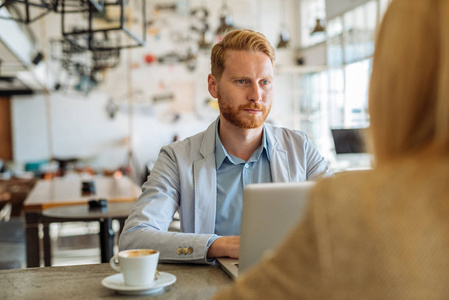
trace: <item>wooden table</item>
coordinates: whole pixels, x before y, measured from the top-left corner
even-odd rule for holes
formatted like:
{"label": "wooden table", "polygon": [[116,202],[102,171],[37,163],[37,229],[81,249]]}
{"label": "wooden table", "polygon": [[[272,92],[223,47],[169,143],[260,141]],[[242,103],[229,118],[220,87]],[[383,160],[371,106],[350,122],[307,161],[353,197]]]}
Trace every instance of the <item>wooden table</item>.
{"label": "wooden table", "polygon": [[165,287],[165,292],[159,295],[135,296],[119,295],[101,285],[101,281],[106,277],[117,273],[107,264],[88,265],[7,270],[0,271],[0,299],[62,299],[66,300],[85,299],[144,299],[169,299],[198,300],[209,299],[220,289],[233,282],[218,266],[178,264],[159,264],[158,270],[170,273],[177,277],[177,281],[172,285]]}
{"label": "wooden table", "polygon": [[[89,208],[89,205],[63,206],[43,210],[41,219],[48,229],[48,224],[55,222],[91,221],[98,221],[100,224],[100,229],[99,236],[100,240],[101,258],[102,263],[108,262],[113,255],[114,239],[114,232],[112,228],[112,220],[115,219],[119,221],[122,229],[125,221],[132,209],[135,202],[113,202],[108,204],[107,207],[101,208]],[[50,266],[52,265],[51,260],[51,252],[50,237],[47,229],[43,231],[44,250],[44,261],[50,260]]]}
{"label": "wooden table", "polygon": [[[45,249],[47,245],[40,245],[41,241],[39,237],[40,226],[43,226],[44,235],[48,233],[48,224],[42,222],[42,212],[44,209],[71,205],[86,205],[90,199],[95,199],[102,198],[107,199],[109,203],[118,202],[134,202],[141,193],[141,188],[126,177],[118,179],[111,177],[93,177],[95,183],[96,193],[91,195],[83,195],[81,187],[83,181],[79,178],[56,178],[49,180],[39,180],[35,185],[24,202],[24,207],[26,227],[26,237],[27,267],[39,267],[41,258],[41,248]],[[44,263],[45,266],[51,266],[51,260],[46,256]]]}

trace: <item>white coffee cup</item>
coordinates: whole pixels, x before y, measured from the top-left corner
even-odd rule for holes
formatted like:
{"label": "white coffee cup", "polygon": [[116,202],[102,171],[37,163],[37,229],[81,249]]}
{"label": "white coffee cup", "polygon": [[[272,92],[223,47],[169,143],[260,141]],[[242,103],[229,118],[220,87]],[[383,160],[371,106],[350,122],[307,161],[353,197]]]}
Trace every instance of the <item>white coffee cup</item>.
{"label": "white coffee cup", "polygon": [[[133,249],[119,252],[118,254],[111,258],[110,265],[113,269],[123,274],[125,285],[132,286],[147,286],[153,284],[155,277],[159,256],[159,251],[151,249]],[[118,259],[120,265],[117,267],[115,260]]]}

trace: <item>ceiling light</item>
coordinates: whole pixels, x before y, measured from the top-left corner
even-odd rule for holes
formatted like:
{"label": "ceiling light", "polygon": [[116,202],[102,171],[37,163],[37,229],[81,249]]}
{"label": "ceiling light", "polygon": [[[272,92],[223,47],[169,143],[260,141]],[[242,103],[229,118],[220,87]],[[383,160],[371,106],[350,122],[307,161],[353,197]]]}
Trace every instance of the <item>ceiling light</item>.
{"label": "ceiling light", "polygon": [[287,48],[289,45],[290,39],[290,35],[288,31],[286,30],[282,30],[279,36],[279,41],[277,45],[277,48]]}
{"label": "ceiling light", "polygon": [[325,32],[325,26],[324,28],[321,24],[321,20],[320,19],[316,19],[316,23],[315,28],[312,30],[311,35],[312,35],[319,32]]}
{"label": "ceiling light", "polygon": [[286,5],[285,0],[283,0],[281,4],[280,10],[279,19],[284,21],[281,24],[281,29],[280,36],[279,34],[280,39],[277,45],[277,48],[286,48],[289,46],[290,36],[289,32],[285,23],[285,21],[287,18],[285,11],[286,11]]}
{"label": "ceiling light", "polygon": [[216,33],[218,40],[222,40],[225,34],[226,34],[231,31],[236,29],[233,24],[233,17],[229,8],[226,1],[224,1],[222,6],[220,10],[220,24],[216,31]]}

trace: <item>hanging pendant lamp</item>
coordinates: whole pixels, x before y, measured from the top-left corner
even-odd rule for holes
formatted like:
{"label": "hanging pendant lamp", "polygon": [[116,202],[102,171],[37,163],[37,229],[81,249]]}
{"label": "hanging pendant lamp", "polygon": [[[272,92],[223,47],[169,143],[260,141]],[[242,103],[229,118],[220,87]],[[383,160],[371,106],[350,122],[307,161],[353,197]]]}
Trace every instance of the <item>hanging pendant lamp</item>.
{"label": "hanging pendant lamp", "polygon": [[279,41],[277,45],[277,48],[281,49],[282,48],[286,48],[289,46],[290,38],[290,34],[287,28],[286,23],[286,4],[285,0],[283,0],[281,4],[280,11],[280,15],[279,19],[282,20],[281,23],[281,31],[279,35]]}
{"label": "hanging pendant lamp", "polygon": [[321,20],[320,19],[316,19],[316,24],[314,28],[311,33],[312,36],[313,34],[321,32],[325,32],[325,26],[324,28],[321,24]]}
{"label": "hanging pendant lamp", "polygon": [[229,32],[236,29],[233,24],[233,17],[228,6],[226,1],[224,1],[221,9],[220,18],[220,24],[216,31],[217,40],[222,40],[224,36],[225,35]]}

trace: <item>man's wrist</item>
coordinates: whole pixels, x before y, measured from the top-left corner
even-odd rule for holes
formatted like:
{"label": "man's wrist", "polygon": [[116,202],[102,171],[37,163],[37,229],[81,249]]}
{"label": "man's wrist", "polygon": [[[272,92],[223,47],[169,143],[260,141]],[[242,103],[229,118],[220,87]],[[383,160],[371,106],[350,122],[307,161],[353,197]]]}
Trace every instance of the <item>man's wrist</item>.
{"label": "man's wrist", "polygon": [[208,258],[209,250],[211,246],[220,236],[216,235],[213,235],[207,242],[205,252],[205,258],[209,261],[207,262],[212,262],[214,258],[209,258],[209,256]]}
{"label": "man's wrist", "polygon": [[207,255],[208,259],[212,258],[225,257],[238,258],[239,252],[240,240],[240,236],[221,236],[214,241],[209,248]]}

